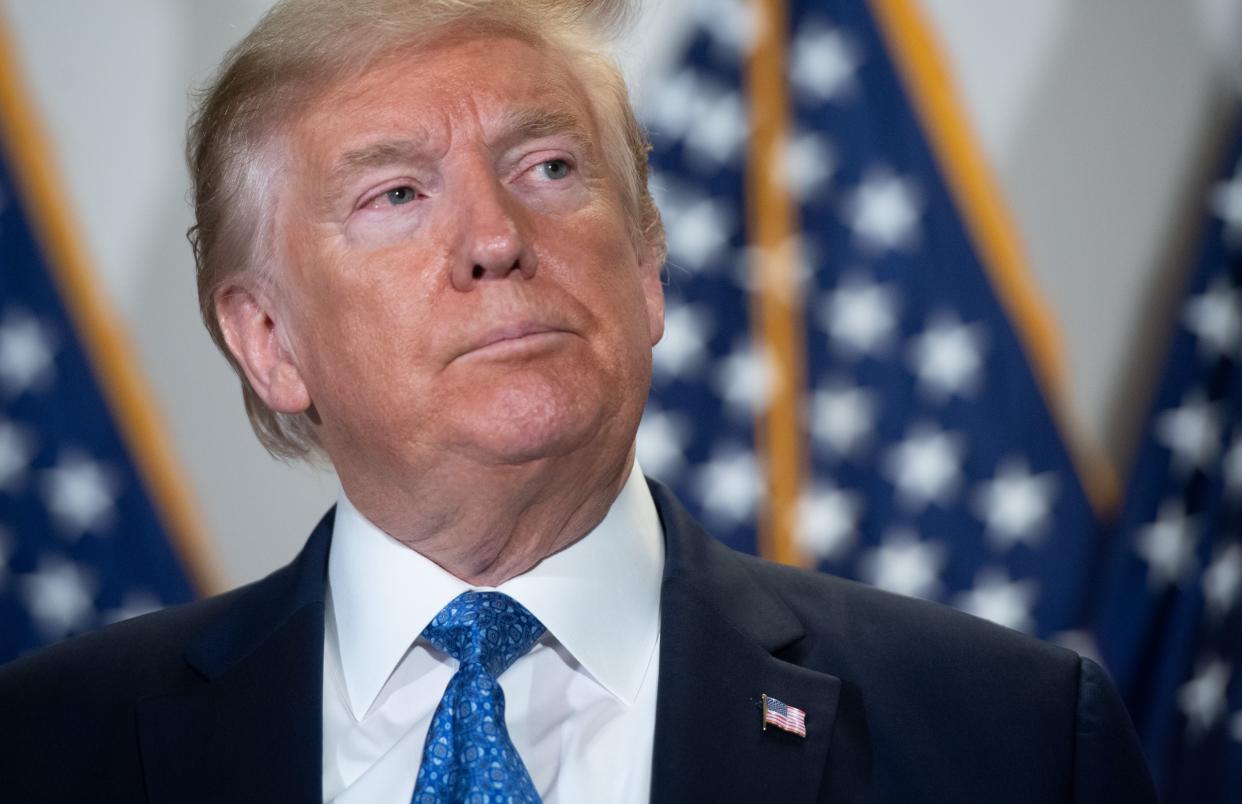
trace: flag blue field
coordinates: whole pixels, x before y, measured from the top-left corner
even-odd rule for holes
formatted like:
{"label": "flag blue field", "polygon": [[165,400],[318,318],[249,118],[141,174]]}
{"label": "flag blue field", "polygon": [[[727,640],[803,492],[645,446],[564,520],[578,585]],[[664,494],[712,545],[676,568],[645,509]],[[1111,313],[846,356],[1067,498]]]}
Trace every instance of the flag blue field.
{"label": "flag blue field", "polygon": [[[0,115],[0,178],[0,663],[57,640],[167,604],[192,599],[195,591],[164,526],[106,398],[91,354],[98,354],[101,344],[85,344],[87,330],[72,312],[43,235],[52,230],[37,218],[30,186],[19,179],[17,150],[19,123],[13,75],[0,60]],[[36,155],[27,151],[20,154],[28,178]]]}
{"label": "flag blue field", "polygon": [[[981,249],[900,65],[892,32],[877,16],[878,2],[789,2],[785,49],[788,132],[780,162],[782,184],[796,211],[796,236],[783,248],[796,267],[803,320],[802,497],[792,516],[795,546],[811,565],[893,591],[945,602],[1008,626],[1049,638],[1082,625],[1098,521],[1032,367],[1031,343],[1020,335],[996,271]],[[770,348],[752,318],[754,279],[745,169],[752,103],[744,88],[755,26],[745,3],[711,3],[701,7],[683,57],[646,97],[642,111],[654,145],[652,183],[666,222],[669,244],[666,336],[655,352],[654,389],[638,442],[643,469],[672,486],[714,534],[735,548],[759,553],[758,520],[765,515],[765,472],[771,470],[758,429],[779,378]]]}
{"label": "flag blue field", "polygon": [[1223,172],[1207,200],[1207,221],[1161,382],[1127,492],[1100,591],[1096,630],[1102,655],[1125,696],[1165,801],[1192,804],[1242,801],[1242,533],[1242,135],[1228,152]]}

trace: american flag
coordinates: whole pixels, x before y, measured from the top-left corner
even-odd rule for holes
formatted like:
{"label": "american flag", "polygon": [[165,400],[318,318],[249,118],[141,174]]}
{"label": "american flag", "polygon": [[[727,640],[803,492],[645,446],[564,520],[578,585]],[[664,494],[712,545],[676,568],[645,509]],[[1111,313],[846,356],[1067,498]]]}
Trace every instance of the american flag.
{"label": "american flag", "polygon": [[764,694],[762,698],[764,728],[770,724],[785,731],[797,734],[806,737],[806,715],[805,711],[796,707],[790,706],[775,698]]}
{"label": "american flag", "polygon": [[[929,43],[911,40],[910,3],[849,0],[790,1],[784,32],[788,129],[778,167],[798,225],[783,254],[796,265],[795,307],[802,320],[796,425],[803,449],[800,499],[788,513],[795,547],[808,564],[893,591],[948,603],[1032,635],[1072,637],[1083,619],[1097,520],[1033,368],[1030,326],[1020,336],[1012,311],[1031,308],[1032,298],[986,260],[961,187],[951,186],[943,152],[935,148],[919,92],[898,63]],[[750,317],[757,282],[748,268],[754,257],[745,177],[755,101],[743,88],[760,25],[745,2],[698,3],[697,26],[675,68],[641,102],[654,147],[652,183],[666,221],[669,249],[665,340],[655,349],[653,390],[638,440],[643,469],[671,486],[719,539],[743,551],[759,552],[759,519],[772,516],[763,479],[773,468],[757,429],[781,383],[771,348]]]}
{"label": "american flag", "polygon": [[1095,624],[1101,652],[1125,696],[1165,802],[1242,802],[1242,423],[1242,136],[1237,137],[1206,200],[1207,220],[1198,258],[1177,317],[1178,326],[1110,551]]}
{"label": "american flag", "polygon": [[[56,211],[33,202],[41,186],[44,202],[55,198],[46,174],[41,173],[32,124],[20,102],[16,79],[0,44],[0,566],[0,663],[48,643],[167,604],[192,599],[193,590],[118,429],[83,334],[88,331],[71,310],[81,313],[85,288],[78,284],[76,305],[68,300],[65,282],[74,280],[68,270],[55,271],[47,242],[66,233],[45,219]],[[94,356],[106,345],[95,341]]]}

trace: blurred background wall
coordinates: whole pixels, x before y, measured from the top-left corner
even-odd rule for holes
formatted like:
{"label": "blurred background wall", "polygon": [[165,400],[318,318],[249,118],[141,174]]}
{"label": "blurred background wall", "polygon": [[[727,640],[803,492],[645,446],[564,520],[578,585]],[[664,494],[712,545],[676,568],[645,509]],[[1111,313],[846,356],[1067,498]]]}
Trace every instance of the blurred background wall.
{"label": "blurred background wall", "polygon": [[[1229,81],[1242,31],[1242,2],[1217,0],[1171,3],[1154,0],[921,0],[953,67],[963,99],[1022,236],[1035,277],[1060,325],[1070,376],[1069,390],[1080,437],[1104,452],[1120,473],[1127,465],[1168,336],[1193,238],[1201,223],[1199,200],[1217,160],[1225,128],[1237,103]],[[260,576],[289,559],[336,493],[335,479],[322,471],[276,463],[257,445],[243,416],[238,385],[199,323],[190,252],[184,236],[190,221],[182,144],[191,88],[200,84],[270,4],[264,0],[112,0],[106,4],[64,0],[0,0],[0,6],[65,183],[63,193],[146,375],[196,496],[225,582],[232,585]],[[622,53],[641,105],[645,85],[672,55],[694,2],[651,0]]]}

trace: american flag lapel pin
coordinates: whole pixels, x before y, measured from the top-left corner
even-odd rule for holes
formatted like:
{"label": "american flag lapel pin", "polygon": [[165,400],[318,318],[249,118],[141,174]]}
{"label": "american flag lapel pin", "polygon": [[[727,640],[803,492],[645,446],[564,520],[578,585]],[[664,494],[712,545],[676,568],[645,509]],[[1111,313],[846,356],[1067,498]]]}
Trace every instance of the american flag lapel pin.
{"label": "american flag lapel pin", "polygon": [[769,724],[787,732],[806,738],[806,711],[788,704],[765,694],[761,695],[763,715],[763,730],[766,730]]}

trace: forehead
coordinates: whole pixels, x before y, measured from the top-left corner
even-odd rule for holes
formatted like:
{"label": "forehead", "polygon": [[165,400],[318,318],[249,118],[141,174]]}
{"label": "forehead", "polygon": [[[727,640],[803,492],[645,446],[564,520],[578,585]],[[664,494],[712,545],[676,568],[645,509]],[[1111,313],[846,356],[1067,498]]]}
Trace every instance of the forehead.
{"label": "forehead", "polygon": [[294,137],[328,159],[337,151],[360,147],[376,136],[397,135],[433,149],[448,148],[454,136],[466,127],[487,136],[493,128],[506,125],[536,128],[540,118],[546,126],[567,126],[574,120],[585,133],[595,130],[587,93],[564,55],[510,35],[456,35],[402,49],[378,60],[360,74],[335,82],[313,99],[294,125]]}

